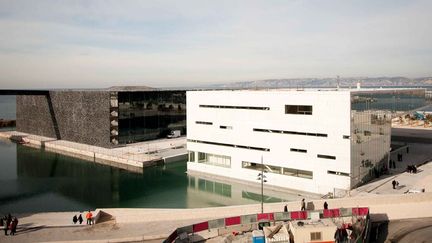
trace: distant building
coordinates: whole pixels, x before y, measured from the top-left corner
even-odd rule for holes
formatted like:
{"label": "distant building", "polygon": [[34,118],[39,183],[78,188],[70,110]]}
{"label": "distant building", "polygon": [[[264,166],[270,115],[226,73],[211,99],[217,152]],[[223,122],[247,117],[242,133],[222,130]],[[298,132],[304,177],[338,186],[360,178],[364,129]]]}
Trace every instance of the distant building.
{"label": "distant building", "polygon": [[308,90],[304,91],[284,90],[203,91],[187,91],[187,146],[189,151],[188,172],[198,172],[250,182],[257,182],[257,176],[263,168],[266,173],[266,185],[270,185],[323,194],[351,189],[374,177],[388,166],[390,147],[391,123],[392,111],[402,111],[411,110],[425,105],[425,89],[420,89],[355,89],[351,90]]}
{"label": "distant building", "polygon": [[115,87],[107,90],[53,90],[41,95],[17,95],[17,121],[16,130],[22,132],[103,147],[113,147],[124,144],[150,140],[166,137],[171,130],[180,130],[184,135],[186,131],[186,90],[160,90],[144,87]]}

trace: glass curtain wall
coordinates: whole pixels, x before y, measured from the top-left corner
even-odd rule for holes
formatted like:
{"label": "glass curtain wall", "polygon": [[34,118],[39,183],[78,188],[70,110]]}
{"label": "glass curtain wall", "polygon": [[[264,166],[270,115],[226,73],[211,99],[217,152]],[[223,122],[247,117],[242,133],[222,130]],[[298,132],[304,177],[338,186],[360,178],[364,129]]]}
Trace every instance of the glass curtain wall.
{"label": "glass curtain wall", "polygon": [[428,101],[425,98],[425,89],[406,89],[404,90],[381,90],[366,92],[353,92],[351,95],[351,186],[355,187],[375,177],[377,177],[388,170],[388,163],[390,150],[391,136],[391,119],[399,114],[418,109],[428,105]]}
{"label": "glass curtain wall", "polygon": [[183,136],[186,132],[186,91],[138,91],[136,92],[118,92],[119,116],[119,143],[124,144],[150,140],[167,137],[170,132],[174,130],[180,130]]}

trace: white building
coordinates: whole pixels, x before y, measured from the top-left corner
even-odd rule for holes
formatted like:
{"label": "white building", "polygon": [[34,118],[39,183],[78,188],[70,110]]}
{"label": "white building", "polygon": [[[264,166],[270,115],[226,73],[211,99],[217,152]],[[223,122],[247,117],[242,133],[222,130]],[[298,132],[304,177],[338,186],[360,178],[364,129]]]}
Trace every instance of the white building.
{"label": "white building", "polygon": [[[333,90],[321,91],[317,90],[305,91],[281,90],[245,90],[241,91],[187,91],[187,144],[189,152],[188,171],[198,172],[237,179],[242,181],[258,183],[257,176],[263,162],[266,173],[267,185],[289,188],[297,190],[323,194],[340,189],[347,190],[373,177],[383,166],[387,166],[390,147],[390,115],[379,106],[386,106],[384,99],[390,90],[367,91],[363,90]],[[416,97],[421,96],[417,94],[411,94]]]}

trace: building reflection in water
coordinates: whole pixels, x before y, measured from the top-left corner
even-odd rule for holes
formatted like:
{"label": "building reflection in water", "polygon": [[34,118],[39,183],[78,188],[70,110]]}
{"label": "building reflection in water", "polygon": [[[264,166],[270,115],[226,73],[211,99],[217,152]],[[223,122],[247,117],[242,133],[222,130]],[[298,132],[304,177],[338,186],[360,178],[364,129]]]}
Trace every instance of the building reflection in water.
{"label": "building reflection in water", "polygon": [[[203,204],[215,206],[254,204],[261,202],[261,187],[254,185],[248,185],[236,182],[230,181],[229,184],[225,181],[207,177],[194,174],[188,176],[188,208],[201,207],[204,205]],[[304,196],[292,191],[277,191],[274,189],[264,189],[264,202],[266,203],[301,200]],[[309,198],[317,196],[312,195],[308,195]]]}

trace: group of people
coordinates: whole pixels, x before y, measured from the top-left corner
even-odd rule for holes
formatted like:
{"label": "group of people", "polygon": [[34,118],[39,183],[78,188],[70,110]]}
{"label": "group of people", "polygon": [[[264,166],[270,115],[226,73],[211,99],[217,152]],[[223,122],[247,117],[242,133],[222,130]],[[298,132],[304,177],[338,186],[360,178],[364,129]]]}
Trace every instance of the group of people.
{"label": "group of people", "polygon": [[[301,202],[301,211],[305,211],[306,209],[306,203],[304,197]],[[325,201],[323,205],[323,209],[326,210],[328,209],[328,203]],[[284,212],[288,212],[288,208],[286,204],[284,207]]]}
{"label": "group of people", "polygon": [[407,168],[407,172],[411,173],[415,173],[413,174],[417,173],[417,167],[414,165],[408,165]]}
{"label": "group of people", "polygon": [[10,230],[10,235],[15,235],[18,223],[18,221],[17,217],[11,217],[13,216],[9,213],[8,215],[1,218],[0,221],[0,227],[3,227],[5,234],[6,235],[8,235],[8,231]]}
{"label": "group of people", "polygon": [[[77,224],[79,221],[79,224],[82,224],[83,220],[83,219],[81,212],[77,218],[77,215],[74,215],[72,220],[74,224]],[[93,223],[93,213],[92,215],[91,211],[88,211],[86,215],[87,225],[92,225]]]}

